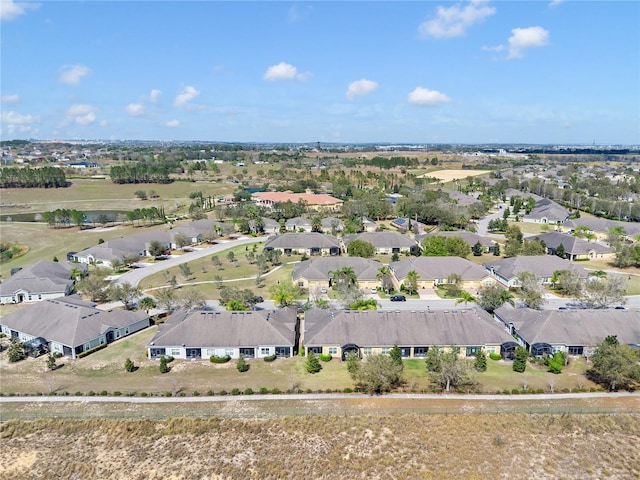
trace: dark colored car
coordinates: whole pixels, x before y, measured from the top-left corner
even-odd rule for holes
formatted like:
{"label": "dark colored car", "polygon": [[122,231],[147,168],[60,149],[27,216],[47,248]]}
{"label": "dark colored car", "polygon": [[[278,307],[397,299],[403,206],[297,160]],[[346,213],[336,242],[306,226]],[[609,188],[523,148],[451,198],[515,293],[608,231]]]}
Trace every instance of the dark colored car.
{"label": "dark colored car", "polygon": [[406,301],[406,297],[403,295],[393,295],[395,296],[391,296],[390,299],[392,301]]}

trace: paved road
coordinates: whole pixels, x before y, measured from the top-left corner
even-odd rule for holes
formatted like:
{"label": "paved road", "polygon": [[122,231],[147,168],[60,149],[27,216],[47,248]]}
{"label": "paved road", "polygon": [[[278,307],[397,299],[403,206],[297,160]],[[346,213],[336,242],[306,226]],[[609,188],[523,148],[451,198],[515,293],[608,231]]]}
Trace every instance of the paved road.
{"label": "paved road", "polygon": [[[4,403],[60,403],[75,402],[90,403],[137,403],[141,404],[186,402],[191,403],[215,402],[254,401],[283,401],[300,400],[304,401],[341,399],[352,398],[369,398],[373,396],[366,394],[296,394],[217,396],[179,397],[111,397],[63,396],[18,397],[0,397],[0,405]],[[498,395],[489,394],[485,395],[471,394],[385,394],[374,398],[397,399],[427,399],[450,400],[491,400],[512,401],[535,400],[556,400],[616,397],[635,397],[640,403],[640,392],[625,392],[566,393],[546,394]]]}
{"label": "paved road", "polygon": [[222,242],[212,246],[196,250],[162,261],[152,264],[141,264],[141,268],[134,269],[114,279],[112,283],[121,284],[127,282],[134,286],[138,286],[144,278],[156,273],[190,261],[212,255],[237,246],[253,244],[265,241],[267,237],[246,237],[233,240]]}

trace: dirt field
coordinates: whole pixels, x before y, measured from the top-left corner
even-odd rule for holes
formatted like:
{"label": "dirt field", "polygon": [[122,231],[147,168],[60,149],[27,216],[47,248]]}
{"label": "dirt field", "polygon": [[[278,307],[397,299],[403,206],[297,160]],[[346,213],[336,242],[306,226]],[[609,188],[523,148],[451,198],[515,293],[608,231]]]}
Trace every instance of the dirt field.
{"label": "dirt field", "polygon": [[439,170],[427,173],[418,177],[418,178],[429,177],[435,178],[440,180],[446,183],[458,179],[458,180],[467,178],[468,177],[476,176],[485,174],[490,173],[490,171],[482,170],[448,170]]}
{"label": "dirt field", "polygon": [[[530,478],[543,479],[637,479],[640,466],[640,417],[633,415],[448,414],[422,415],[413,413],[393,415],[370,413],[356,416],[347,415],[264,418],[225,418],[148,420],[100,420],[78,421],[51,419],[28,422],[12,421],[1,424],[0,477],[32,480],[57,478],[72,479],[234,479],[333,478],[392,479],[401,478],[442,479]],[[240,405],[229,405],[231,409],[244,408]]]}

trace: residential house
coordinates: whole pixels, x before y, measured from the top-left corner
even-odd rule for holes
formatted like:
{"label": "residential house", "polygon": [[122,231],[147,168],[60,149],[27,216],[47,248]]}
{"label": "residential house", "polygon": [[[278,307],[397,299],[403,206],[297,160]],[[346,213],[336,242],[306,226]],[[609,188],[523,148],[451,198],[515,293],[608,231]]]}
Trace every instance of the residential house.
{"label": "residential house", "polygon": [[295,193],[289,191],[285,192],[256,192],[251,195],[254,203],[259,206],[272,210],[277,203],[284,203],[289,201],[293,203],[304,203],[309,210],[320,211],[340,211],[343,201],[327,194],[315,194],[309,191],[305,193]]}
{"label": "residential house", "polygon": [[93,303],[80,301],[76,298],[61,297],[54,300],[45,300],[26,307],[18,311],[0,317],[0,327],[3,333],[22,342],[27,342],[41,337],[51,353],[59,353],[75,359],[81,353],[101,345],[109,343],[150,326],[149,316],[143,311],[103,310],[96,309]]}
{"label": "residential house", "polygon": [[354,240],[361,240],[369,243],[374,246],[376,254],[390,254],[397,253],[412,254],[418,251],[418,246],[414,240],[408,236],[395,232],[363,232],[363,233],[343,235],[342,239],[345,250],[348,249],[348,244]]}
{"label": "residential house", "polygon": [[569,220],[563,224],[563,229],[574,230],[581,226],[588,227],[591,233],[596,233],[600,237],[605,237],[609,230],[620,227],[624,230],[625,235],[624,236],[627,240],[640,235],[640,222],[626,222],[594,217],[585,217],[587,216]]}
{"label": "residential house", "polygon": [[149,256],[149,248],[152,241],[158,241],[168,250],[172,248],[172,241],[174,237],[169,231],[163,230],[150,230],[129,236],[107,241],[101,244],[86,249],[73,255],[73,260],[77,262],[89,264],[99,264],[112,268],[114,260],[132,257],[140,257]]}
{"label": "residential house", "polygon": [[223,357],[227,355],[234,359],[244,356],[244,358],[261,358],[273,355],[279,357],[288,358],[293,356],[299,335],[299,325],[295,309],[284,308],[276,310],[242,311],[225,311],[177,310],[162,324],[147,346],[148,358],[158,358],[162,356],[170,356],[180,359],[207,359],[212,356]]}
{"label": "residential house", "polygon": [[534,201],[538,202],[545,198],[532,193],[523,192],[519,190],[511,188],[507,188],[504,193],[505,200],[509,203],[513,197],[514,199],[517,197],[524,201],[532,197]]}
{"label": "residential house", "polygon": [[519,287],[520,283],[517,277],[521,272],[531,272],[536,276],[541,284],[550,284],[555,271],[567,270],[576,272],[580,277],[585,279],[588,277],[588,273],[583,267],[564,259],[551,255],[543,255],[541,256],[525,256],[511,257],[484,263],[483,265],[491,275],[495,277],[499,282],[508,287]]}
{"label": "residential house", "polygon": [[419,234],[423,233],[427,227],[424,223],[419,222],[406,217],[400,217],[402,218],[397,218],[391,221],[391,225],[399,230],[404,233],[408,232],[414,234]]}
{"label": "residential house", "polygon": [[272,236],[267,239],[264,246],[264,250],[279,250],[286,255],[297,254],[311,256],[321,255],[324,256],[330,256],[339,255],[341,251],[340,244],[337,238],[316,232],[310,233],[290,233]]}
{"label": "residential house", "polygon": [[19,303],[26,301],[39,301],[61,297],[71,294],[76,280],[71,273],[76,272],[81,276],[86,274],[87,266],[68,262],[61,262],[41,261],[18,270],[0,284],[0,304]]}
{"label": "residential house", "polygon": [[276,220],[266,217],[262,217],[262,225],[260,229],[256,224],[256,220],[254,219],[249,220],[249,226],[252,232],[258,234],[265,234],[272,235],[280,233],[280,224]]}
{"label": "residential house", "polygon": [[437,347],[443,349],[458,347],[461,356],[473,357],[480,350],[490,353],[500,353],[500,344],[513,339],[500,323],[495,321],[485,310],[474,309],[411,311],[407,310],[389,311],[356,311],[312,309],[305,312],[305,323],[304,342],[307,351],[319,354],[330,354],[344,360],[350,352],[362,356],[380,354],[388,354],[394,345],[399,345],[403,358],[424,358],[430,348]]}
{"label": "residential house", "polygon": [[332,287],[332,273],[340,270],[343,268],[352,268],[358,282],[359,287],[368,289],[380,286],[380,280],[378,277],[379,270],[384,266],[381,262],[358,257],[322,257],[308,260],[295,264],[292,277],[294,284],[300,287],[309,289],[309,291],[324,288],[328,289]]}
{"label": "residential house", "polygon": [[591,355],[595,347],[610,335],[616,335],[620,344],[628,344],[636,347],[640,346],[640,312],[628,310],[606,309],[591,310],[585,309],[555,310],[537,310],[526,308],[499,307],[495,312],[495,317],[505,324],[519,343],[535,356],[545,356],[560,351],[570,355]]}
{"label": "residential house", "polygon": [[441,190],[447,194],[451,202],[463,207],[468,207],[481,202],[475,197],[456,190],[446,189]]}
{"label": "residential house", "polygon": [[543,199],[538,201],[530,213],[522,216],[522,222],[549,224],[562,224],[569,218],[570,212],[565,208],[553,201],[548,199]]}
{"label": "residential house", "polygon": [[301,217],[295,217],[290,219],[285,222],[285,229],[289,232],[312,232],[312,225],[311,221],[307,218]]}
{"label": "residential house", "polygon": [[483,253],[493,253],[496,243],[491,239],[477,234],[473,232],[465,231],[443,231],[439,232],[415,236],[417,242],[421,246],[425,238],[429,236],[455,237],[459,237],[473,249],[476,244],[480,243]]}
{"label": "residential house", "polygon": [[344,225],[343,221],[336,217],[326,217],[321,220],[322,227],[322,231],[325,233],[330,234],[335,236],[338,233],[344,231]]}
{"label": "residential house", "polygon": [[596,242],[592,242],[570,235],[558,232],[550,232],[527,238],[527,240],[538,240],[544,243],[549,254],[554,255],[561,244],[565,252],[564,259],[572,260],[608,259],[613,257],[614,253],[610,247]]}
{"label": "residential house", "polygon": [[482,286],[493,286],[497,281],[482,267],[464,258],[453,256],[422,256],[420,257],[411,257],[395,262],[391,262],[389,266],[393,274],[393,283],[398,290],[406,279],[409,272],[414,270],[418,275],[418,288],[428,288],[451,284],[450,274],[458,274],[462,279],[461,288],[467,290],[475,290]]}

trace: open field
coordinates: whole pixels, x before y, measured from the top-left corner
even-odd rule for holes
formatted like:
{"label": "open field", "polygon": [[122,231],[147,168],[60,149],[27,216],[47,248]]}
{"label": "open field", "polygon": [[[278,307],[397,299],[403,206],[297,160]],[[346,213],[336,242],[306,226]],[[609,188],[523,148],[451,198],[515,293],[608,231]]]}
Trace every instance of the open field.
{"label": "open field", "polygon": [[[91,420],[45,419],[33,421],[11,421],[1,424],[0,476],[13,479],[86,478],[134,479],[241,478],[269,479],[292,478],[363,478],[484,479],[488,478],[587,479],[637,479],[640,468],[640,417],[632,414],[600,415],[540,414],[385,414],[375,410],[385,399],[358,400],[360,414],[355,416],[348,413],[262,418],[256,406],[241,402],[223,403],[221,415],[211,418],[171,418],[164,420]],[[244,418],[224,418],[235,413]]]}
{"label": "open field", "polygon": [[454,180],[458,180],[466,178],[491,173],[487,170],[474,170],[468,169],[460,170],[446,169],[444,170],[437,170],[429,172],[419,176],[419,178],[424,177],[430,177],[435,178],[444,182],[450,182]]}

